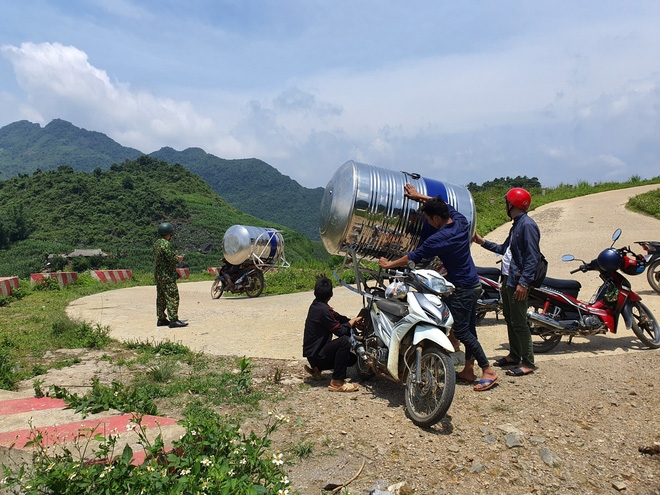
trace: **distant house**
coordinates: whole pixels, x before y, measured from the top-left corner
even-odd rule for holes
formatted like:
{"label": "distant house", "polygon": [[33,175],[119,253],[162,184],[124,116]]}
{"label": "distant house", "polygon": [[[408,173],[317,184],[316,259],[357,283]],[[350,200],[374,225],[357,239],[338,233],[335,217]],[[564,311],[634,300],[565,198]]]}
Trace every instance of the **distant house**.
{"label": "distant house", "polygon": [[105,257],[109,256],[100,249],[77,249],[72,252],[66,255],[68,259],[80,256],[87,257],[91,257],[98,256]]}

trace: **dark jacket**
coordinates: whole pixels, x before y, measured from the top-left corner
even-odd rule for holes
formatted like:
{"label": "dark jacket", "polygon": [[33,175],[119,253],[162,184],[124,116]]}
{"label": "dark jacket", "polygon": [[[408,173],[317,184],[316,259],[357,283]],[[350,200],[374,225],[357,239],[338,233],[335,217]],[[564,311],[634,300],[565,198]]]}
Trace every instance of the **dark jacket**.
{"label": "dark jacket", "polygon": [[484,242],[483,247],[488,250],[503,255],[510,244],[512,259],[512,264],[507,282],[507,286],[514,287],[519,284],[529,287],[530,283],[535,277],[536,270],[540,259],[540,231],[536,223],[526,212],[522,212],[513,219],[513,225],[506,240],[503,244],[499,244],[489,241]]}
{"label": "dark jacket", "polygon": [[324,358],[320,354],[325,344],[331,340],[334,335],[338,336],[350,335],[350,319],[337,313],[325,302],[315,299],[310,306],[305,323],[303,345],[303,357],[310,358]]}

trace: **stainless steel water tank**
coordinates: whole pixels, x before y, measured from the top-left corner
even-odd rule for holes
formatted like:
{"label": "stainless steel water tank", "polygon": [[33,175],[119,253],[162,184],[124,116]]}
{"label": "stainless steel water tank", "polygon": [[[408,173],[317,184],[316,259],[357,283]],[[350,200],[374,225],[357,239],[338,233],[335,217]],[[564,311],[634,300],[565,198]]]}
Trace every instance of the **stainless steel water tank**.
{"label": "stainless steel water tank", "polygon": [[320,220],[320,234],[326,250],[331,254],[343,255],[350,244],[361,257],[396,259],[417,248],[421,239],[427,236],[429,227],[419,209],[420,204],[404,197],[404,184],[411,183],[420,193],[430,196],[440,196],[466,217],[470,225],[470,236],[474,234],[476,226],[476,213],[473,198],[465,187],[421,177],[417,174],[393,171],[349,160],[338,169],[326,187],[321,205]]}
{"label": "stainless steel water tank", "polygon": [[251,259],[256,263],[273,264],[283,257],[284,249],[284,241],[280,232],[274,229],[240,225],[232,225],[225,233],[223,239],[223,253],[225,258],[232,264],[237,265]]}

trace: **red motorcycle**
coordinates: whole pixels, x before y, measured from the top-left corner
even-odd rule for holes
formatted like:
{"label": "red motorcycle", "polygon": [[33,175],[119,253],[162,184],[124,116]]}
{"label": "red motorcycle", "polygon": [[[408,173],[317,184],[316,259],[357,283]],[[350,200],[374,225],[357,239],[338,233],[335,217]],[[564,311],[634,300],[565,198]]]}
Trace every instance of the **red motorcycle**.
{"label": "red motorcycle", "polygon": [[[541,286],[530,290],[528,319],[533,335],[542,340],[533,342],[534,352],[541,353],[548,352],[558,344],[563,336],[568,336],[569,344],[575,336],[584,336],[617,332],[618,321],[621,314],[627,328],[631,328],[643,344],[652,349],[660,348],[660,328],[655,318],[648,308],[641,302],[641,297],[631,289],[631,284],[619,271],[631,276],[643,273],[647,265],[644,256],[635,254],[628,247],[614,248],[614,244],[621,234],[621,230],[617,229],[612,237],[612,246],[602,251],[597,258],[589,262],[581,261],[582,265],[569,273],[598,271],[603,283],[588,303],[577,300],[581,284],[577,281],[546,278]],[[567,262],[577,259],[572,255],[564,255],[561,260]]]}
{"label": "red motorcycle", "polygon": [[637,241],[636,243],[638,244],[648,253],[645,257],[647,264],[647,280],[655,292],[660,293],[660,242],[652,241]]}

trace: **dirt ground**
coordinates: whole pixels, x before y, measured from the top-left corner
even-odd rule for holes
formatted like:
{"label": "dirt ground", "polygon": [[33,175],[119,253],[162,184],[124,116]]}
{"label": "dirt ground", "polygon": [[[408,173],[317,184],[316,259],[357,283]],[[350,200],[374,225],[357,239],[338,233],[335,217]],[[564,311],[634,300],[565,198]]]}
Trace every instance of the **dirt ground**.
{"label": "dirt ground", "polygon": [[[469,493],[605,493],[660,494],[660,428],[655,417],[660,401],[657,369],[660,350],[646,350],[621,320],[618,334],[575,339],[570,346],[564,341],[550,353],[537,356],[538,372],[522,378],[508,378],[501,371],[499,385],[486,392],[474,392],[471,386],[458,386],[446,419],[428,429],[417,428],[405,415],[403,386],[379,378],[361,383],[357,394],[328,393],[329,374],[324,381],[312,381],[302,369],[301,346],[303,320],[312,297],[311,292],[274,297],[210,299],[210,282],[181,283],[181,317],[191,323],[186,329],[160,329],[155,326],[153,287],[139,287],[106,292],[75,301],[68,309],[70,316],[110,326],[111,336],[121,340],[168,339],[211,354],[253,357],[255,382],[286,394],[286,400],[264,405],[264,411],[272,408],[292,419],[274,435],[276,447],[288,453],[306,451],[306,457],[289,456],[288,469],[293,489],[302,494],[318,494],[327,483],[341,484],[358,475],[348,488],[353,493],[375,493],[399,482],[398,493],[432,494]],[[542,231],[541,249],[550,263],[548,276],[570,279],[568,272],[578,265],[559,261],[566,252],[589,261],[611,243],[611,235],[617,227],[624,231],[616,246],[629,245],[636,250],[636,240],[660,240],[660,221],[629,212],[623,207],[629,197],[653,188],[648,186],[552,203],[531,213]],[[106,379],[115,372],[98,353],[86,353],[81,364],[49,373],[46,382],[67,385],[89,383],[91,374],[100,372]],[[506,328],[490,314],[478,329],[481,343],[492,360],[507,354]],[[362,305],[359,295],[339,288],[330,304],[346,315],[355,315]],[[629,279],[654,314],[660,316],[660,294],[653,293],[643,275]],[[596,274],[575,274],[583,286],[581,298],[587,301],[600,282]],[[475,245],[472,254],[478,266],[495,266],[495,255]],[[489,234],[487,238],[501,243],[509,230],[508,224]],[[459,370],[464,355],[460,352],[453,354]],[[360,382],[353,370],[350,378]],[[22,387],[30,391],[31,382]]]}

